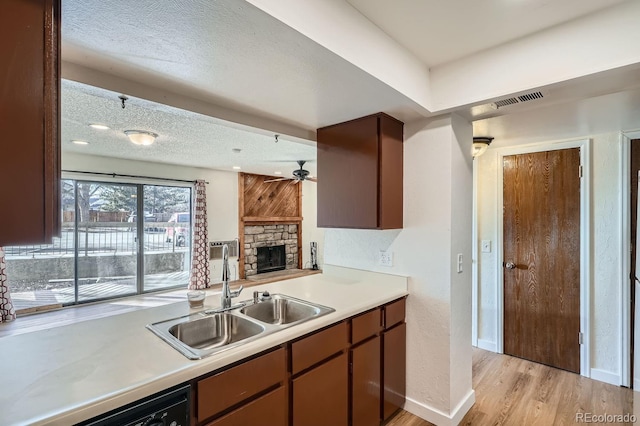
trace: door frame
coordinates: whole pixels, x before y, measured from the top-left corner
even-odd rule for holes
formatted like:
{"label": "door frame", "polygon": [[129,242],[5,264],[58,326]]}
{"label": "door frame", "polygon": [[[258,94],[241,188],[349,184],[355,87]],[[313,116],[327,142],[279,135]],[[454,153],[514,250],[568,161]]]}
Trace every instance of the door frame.
{"label": "door frame", "polygon": [[[621,331],[620,348],[621,386],[629,386],[633,383],[634,390],[639,391],[640,383],[631,376],[631,365],[634,361],[631,357],[630,345],[631,339],[631,317],[634,313],[630,311],[631,294],[629,285],[631,270],[629,255],[632,243],[629,232],[631,222],[629,196],[631,183],[630,178],[631,140],[640,139],[640,131],[620,132],[620,182],[621,186],[620,197],[620,234],[621,240],[619,257],[620,261],[621,280],[620,297],[620,322],[619,326]],[[635,365],[635,369],[640,369],[640,365]],[[640,342],[635,342],[636,348]],[[636,328],[640,324],[635,324]]]}
{"label": "door frame", "polygon": [[498,300],[497,309],[497,353],[504,353],[504,291],[503,258],[504,254],[503,241],[504,236],[503,221],[504,196],[503,192],[504,184],[503,161],[505,156],[524,154],[565,149],[580,148],[580,159],[582,167],[582,177],[580,183],[581,194],[580,199],[580,331],[583,337],[583,342],[580,348],[580,375],[590,377],[590,340],[591,260],[590,250],[591,246],[591,214],[590,210],[591,200],[591,156],[592,146],[591,139],[575,140],[537,143],[503,148],[497,150],[498,161],[497,168],[498,175],[497,184],[497,190],[498,200],[496,220],[498,233],[497,237],[496,266],[497,287],[496,292]]}

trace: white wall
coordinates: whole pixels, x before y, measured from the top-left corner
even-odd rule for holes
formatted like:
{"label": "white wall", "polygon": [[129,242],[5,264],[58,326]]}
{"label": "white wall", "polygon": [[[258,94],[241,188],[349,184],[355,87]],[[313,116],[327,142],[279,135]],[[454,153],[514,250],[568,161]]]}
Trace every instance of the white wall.
{"label": "white wall", "polygon": [[[610,116],[610,111],[620,110],[620,96],[610,96],[516,114],[495,119],[493,126],[490,120],[473,124],[491,134],[492,127],[500,136],[493,143],[485,155],[477,159],[478,173],[478,240],[492,240],[492,253],[479,253],[478,322],[478,346],[496,351],[497,343],[497,294],[498,276],[502,271],[498,264],[501,260],[496,258],[497,236],[498,225],[503,215],[497,210],[498,196],[500,190],[497,185],[498,165],[497,149],[503,147],[565,140],[590,138],[592,142],[592,193],[591,218],[592,246],[590,251],[592,264],[591,313],[590,323],[591,343],[590,375],[594,378],[616,384],[622,384],[623,362],[629,355],[623,352],[622,338],[623,328],[621,315],[622,293],[623,286],[629,285],[620,261],[623,244],[621,232],[628,232],[627,225],[622,223],[622,207],[621,203],[623,179],[629,179],[621,176],[622,156],[621,132],[631,128],[620,128],[622,114]],[[625,126],[640,127],[640,117],[636,114],[634,120],[624,119]],[[598,128],[599,134],[592,133],[592,128]]]}
{"label": "white wall", "polygon": [[[409,277],[409,296],[407,300],[407,404],[404,408],[436,424],[456,424],[474,401],[474,395],[471,389],[471,192],[472,175],[469,150],[471,146],[471,126],[457,116],[430,121],[426,120],[405,125],[404,150],[404,228],[400,230],[372,231],[365,230],[325,229],[324,259],[326,263],[368,270],[405,275]],[[394,267],[383,267],[378,264],[379,250],[391,250],[394,254]],[[455,269],[456,253],[464,255],[463,273],[457,274]]]}

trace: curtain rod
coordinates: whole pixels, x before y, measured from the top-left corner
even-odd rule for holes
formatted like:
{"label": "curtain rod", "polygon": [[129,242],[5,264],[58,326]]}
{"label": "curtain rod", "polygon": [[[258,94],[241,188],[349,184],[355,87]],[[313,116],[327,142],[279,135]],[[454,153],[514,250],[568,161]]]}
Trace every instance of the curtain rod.
{"label": "curtain rod", "polygon": [[[120,177],[146,179],[165,181],[175,182],[192,183],[196,183],[196,180],[188,180],[165,178],[136,175],[121,174],[113,173],[94,172],[71,170],[62,170],[62,172],[84,174],[102,176],[108,176],[113,178]],[[206,185],[210,182],[205,181]]]}

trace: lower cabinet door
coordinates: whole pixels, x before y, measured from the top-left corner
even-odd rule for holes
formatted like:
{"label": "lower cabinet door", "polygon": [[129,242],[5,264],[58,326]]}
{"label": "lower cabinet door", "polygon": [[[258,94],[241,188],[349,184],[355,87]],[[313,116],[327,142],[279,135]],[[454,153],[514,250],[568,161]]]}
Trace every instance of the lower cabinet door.
{"label": "lower cabinet door", "polygon": [[405,401],[406,387],[406,323],[403,323],[383,333],[383,420],[387,419],[403,406]]}
{"label": "lower cabinet door", "polygon": [[348,353],[343,354],[303,374],[292,381],[293,388],[292,393],[293,426],[346,426],[348,422]]}
{"label": "lower cabinet door", "polygon": [[381,355],[381,338],[377,335],[376,337],[356,347],[351,350],[352,374],[352,426],[372,426],[380,424],[380,411]]}
{"label": "lower cabinet door", "polygon": [[254,425],[287,426],[287,393],[285,387],[280,387],[275,390],[207,424],[207,426],[247,426]]}

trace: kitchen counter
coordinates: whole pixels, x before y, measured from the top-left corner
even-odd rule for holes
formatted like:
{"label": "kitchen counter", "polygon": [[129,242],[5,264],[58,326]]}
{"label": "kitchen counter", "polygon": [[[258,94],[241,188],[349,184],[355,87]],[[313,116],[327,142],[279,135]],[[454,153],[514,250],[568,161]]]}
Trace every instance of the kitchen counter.
{"label": "kitchen counter", "polygon": [[[250,290],[267,290],[273,293],[281,293],[334,308],[334,312],[197,361],[189,360],[146,328],[147,324],[197,312],[203,308],[189,309],[187,300],[160,307],[143,309],[123,314],[25,334],[0,338],[1,393],[0,398],[0,425],[42,424],[67,425],[85,420],[210,372],[267,349],[403,296],[407,294],[407,278],[398,276],[325,265],[324,273],[256,286]],[[208,291],[204,308],[219,307],[219,294]],[[240,300],[251,298],[248,292],[241,295]]]}

